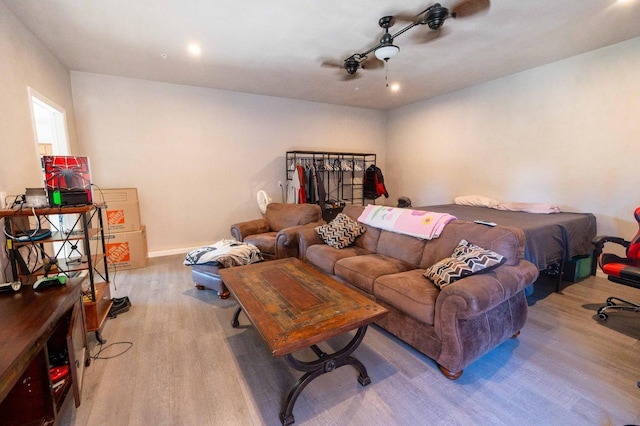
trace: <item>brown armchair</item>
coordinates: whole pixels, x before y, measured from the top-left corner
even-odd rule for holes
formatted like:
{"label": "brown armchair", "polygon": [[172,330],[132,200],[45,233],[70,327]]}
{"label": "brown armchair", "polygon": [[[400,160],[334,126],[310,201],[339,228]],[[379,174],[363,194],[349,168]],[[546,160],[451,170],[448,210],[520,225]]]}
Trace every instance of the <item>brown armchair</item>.
{"label": "brown armchair", "polygon": [[273,259],[298,256],[298,245],[297,230],[307,227],[314,227],[326,223],[322,219],[322,211],[319,205],[313,204],[297,204],[269,203],[266,208],[263,218],[253,220],[232,225],[230,231],[234,239],[256,245],[265,259]]}

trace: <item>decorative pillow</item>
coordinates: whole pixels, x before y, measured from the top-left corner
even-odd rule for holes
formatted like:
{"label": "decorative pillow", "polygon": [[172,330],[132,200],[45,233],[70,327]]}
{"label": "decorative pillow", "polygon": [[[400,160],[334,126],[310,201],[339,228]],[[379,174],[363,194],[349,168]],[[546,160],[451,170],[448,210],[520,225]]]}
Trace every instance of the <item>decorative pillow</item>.
{"label": "decorative pillow", "polygon": [[366,228],[343,213],[340,213],[328,224],[316,227],[315,230],[321,237],[326,244],[332,247],[339,249],[346,247],[354,242],[356,238],[365,232]]}
{"label": "decorative pillow", "polygon": [[433,265],[425,271],[424,276],[434,282],[440,289],[464,277],[483,272],[486,272],[502,264],[505,260],[504,256],[473,244],[463,239],[454,250],[451,256],[440,261]]}

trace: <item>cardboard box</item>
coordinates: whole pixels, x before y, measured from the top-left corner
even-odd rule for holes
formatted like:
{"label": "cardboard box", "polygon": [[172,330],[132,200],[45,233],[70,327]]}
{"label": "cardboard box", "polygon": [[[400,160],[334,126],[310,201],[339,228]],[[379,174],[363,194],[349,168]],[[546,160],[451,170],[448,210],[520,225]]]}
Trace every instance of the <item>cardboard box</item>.
{"label": "cardboard box", "polygon": [[[117,188],[113,189],[94,190],[94,198],[96,203],[105,203],[107,207],[102,209],[103,217],[103,225],[106,232],[114,233],[136,231],[140,230],[141,226],[138,197],[136,188]],[[96,216],[91,226],[98,227],[98,220]]]}
{"label": "cardboard box", "polygon": [[139,268],[146,266],[148,253],[147,250],[146,229],[143,225],[140,230],[135,231],[114,233],[105,236],[105,247],[109,269],[123,270]]}

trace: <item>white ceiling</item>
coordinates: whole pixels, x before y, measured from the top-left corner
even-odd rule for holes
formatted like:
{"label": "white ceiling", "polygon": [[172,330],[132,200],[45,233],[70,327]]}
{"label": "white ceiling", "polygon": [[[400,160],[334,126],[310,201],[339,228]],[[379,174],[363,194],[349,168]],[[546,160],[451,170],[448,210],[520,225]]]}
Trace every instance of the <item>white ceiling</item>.
{"label": "white ceiling", "polygon": [[[416,14],[433,3],[416,0],[374,2],[362,0],[253,0],[231,1],[207,0],[108,0],[94,1],[72,0],[3,0],[69,70],[97,73],[376,109],[390,109],[640,36],[640,0],[619,3],[614,0],[493,0],[488,10],[470,17],[446,20],[443,36],[424,44],[418,37],[428,31],[426,26],[417,27],[396,38],[395,42],[401,49],[399,55],[388,63],[388,80],[402,85],[396,94],[385,86],[385,68],[358,70],[359,79],[343,81],[344,70],[320,66],[326,60],[341,61],[352,54],[366,50],[377,43],[383,31],[378,25],[379,17],[397,14]],[[192,41],[199,43],[203,50],[201,58],[190,57],[185,46]],[[442,6],[452,7],[458,0],[442,0]],[[405,24],[398,23],[391,30],[392,34]]]}

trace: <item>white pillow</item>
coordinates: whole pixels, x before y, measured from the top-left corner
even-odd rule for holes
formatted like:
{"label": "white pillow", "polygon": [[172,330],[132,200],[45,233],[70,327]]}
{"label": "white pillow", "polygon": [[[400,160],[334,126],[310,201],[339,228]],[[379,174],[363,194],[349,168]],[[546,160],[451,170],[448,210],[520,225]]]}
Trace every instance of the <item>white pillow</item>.
{"label": "white pillow", "polygon": [[500,203],[500,201],[490,197],[478,195],[467,195],[465,196],[459,196],[454,198],[454,203],[459,205],[476,206],[484,207],[493,208],[497,207]]}

